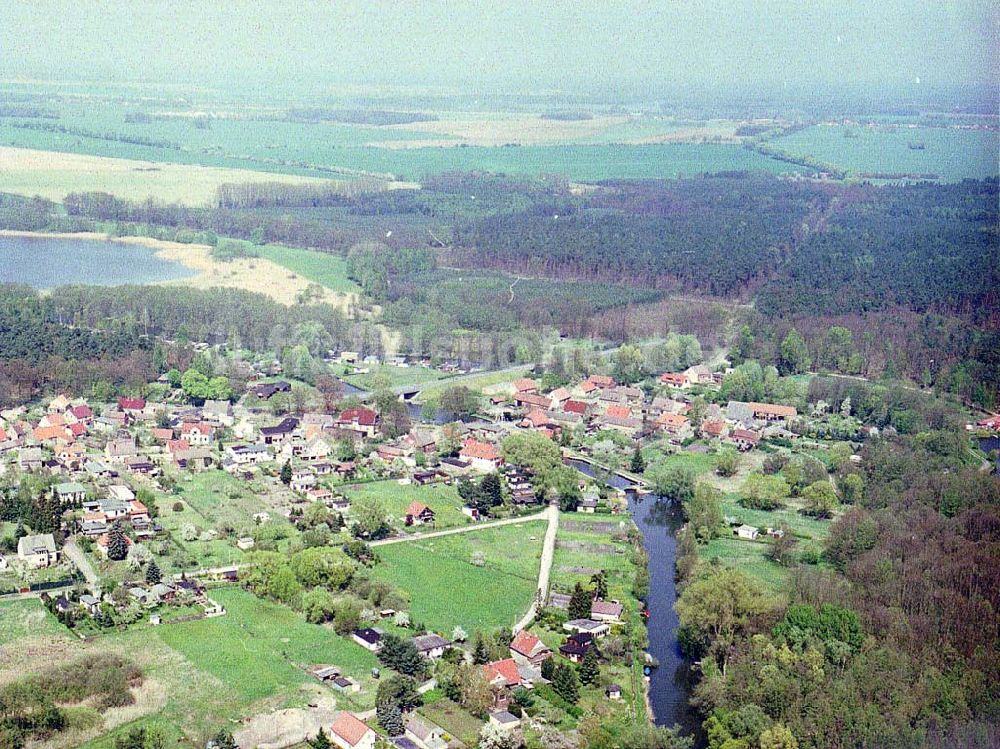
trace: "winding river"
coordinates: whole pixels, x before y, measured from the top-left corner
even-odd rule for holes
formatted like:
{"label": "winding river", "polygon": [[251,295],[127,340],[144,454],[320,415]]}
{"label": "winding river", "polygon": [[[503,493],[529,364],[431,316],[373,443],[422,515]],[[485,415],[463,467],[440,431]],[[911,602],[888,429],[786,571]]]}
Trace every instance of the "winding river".
{"label": "winding river", "polygon": [[[608,481],[610,486],[626,491],[630,512],[643,537],[643,543],[649,557],[650,589],[647,603],[650,613],[648,621],[649,652],[660,664],[650,672],[649,697],[656,724],[667,726],[680,725],[685,734],[699,735],[700,721],[688,701],[692,684],[690,663],[682,656],[677,638],[678,618],[673,606],[677,596],[675,581],[676,533],[684,522],[680,510],[672,504],[652,495],[640,496],[634,491],[635,482],[613,473]],[[565,462],[588,476],[594,477],[593,467],[583,460],[569,459]]]}

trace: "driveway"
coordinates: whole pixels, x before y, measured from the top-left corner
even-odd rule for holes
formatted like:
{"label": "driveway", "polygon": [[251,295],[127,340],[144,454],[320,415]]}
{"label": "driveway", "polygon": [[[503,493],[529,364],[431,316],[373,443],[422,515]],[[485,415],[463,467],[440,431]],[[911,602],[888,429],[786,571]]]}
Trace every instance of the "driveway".
{"label": "driveway", "polygon": [[552,503],[543,514],[548,517],[548,525],[544,539],[535,599],[532,603],[524,617],[512,628],[514,634],[527,627],[537,615],[538,611],[545,603],[548,593],[549,579],[554,556],[555,545],[559,522],[559,507]]}
{"label": "driveway", "polygon": [[78,568],[84,576],[91,591],[94,596],[100,596],[101,582],[99,577],[90,560],[84,552],[80,549],[75,540],[71,538],[63,545],[63,552]]}

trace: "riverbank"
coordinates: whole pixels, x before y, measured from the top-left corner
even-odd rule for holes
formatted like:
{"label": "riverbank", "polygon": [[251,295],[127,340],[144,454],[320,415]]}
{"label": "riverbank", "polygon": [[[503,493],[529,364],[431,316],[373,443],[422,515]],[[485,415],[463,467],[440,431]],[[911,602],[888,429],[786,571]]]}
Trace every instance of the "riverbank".
{"label": "riverbank", "polygon": [[[0,236],[97,241],[106,241],[152,248],[158,258],[179,263],[195,273],[189,277],[160,282],[166,285],[188,286],[201,289],[216,288],[234,288],[262,294],[282,304],[290,306],[297,303],[299,296],[311,285],[307,279],[269,260],[262,258],[246,258],[225,262],[217,261],[211,257],[211,247],[199,244],[186,244],[145,237],[117,237],[98,232],[80,232],[76,233],[0,230]],[[347,314],[348,308],[357,303],[357,294],[339,293],[325,289],[319,300],[337,307]]]}

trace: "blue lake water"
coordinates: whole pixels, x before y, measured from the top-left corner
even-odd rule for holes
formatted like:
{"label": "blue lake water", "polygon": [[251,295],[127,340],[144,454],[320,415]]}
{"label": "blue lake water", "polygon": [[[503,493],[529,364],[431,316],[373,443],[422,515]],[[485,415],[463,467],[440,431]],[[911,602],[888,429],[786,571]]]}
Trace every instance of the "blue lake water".
{"label": "blue lake water", "polygon": [[139,245],[101,240],[46,237],[0,236],[0,283],[19,283],[42,289],[48,289],[68,284],[103,285],[142,284],[184,278],[193,275],[192,271],[181,263],[156,257],[154,249]]}

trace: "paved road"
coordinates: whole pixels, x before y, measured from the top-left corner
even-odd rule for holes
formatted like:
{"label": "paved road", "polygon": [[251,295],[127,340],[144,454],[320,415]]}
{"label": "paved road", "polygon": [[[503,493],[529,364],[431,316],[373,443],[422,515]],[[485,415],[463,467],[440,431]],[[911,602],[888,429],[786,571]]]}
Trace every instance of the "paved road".
{"label": "paved road", "polygon": [[101,586],[100,579],[87,556],[79,547],[76,543],[75,539],[70,538],[63,546],[63,552],[68,558],[74,562],[84,576],[91,589],[92,594],[99,597]]}
{"label": "paved road", "polygon": [[543,543],[536,595],[528,611],[522,619],[513,626],[512,631],[515,635],[530,624],[537,614],[540,607],[544,605],[548,594],[549,579],[554,556],[555,545],[559,522],[559,505],[551,504],[543,514],[548,516],[548,525]]}
{"label": "paved road", "polygon": [[384,539],[371,542],[370,546],[375,547],[458,534],[478,531],[489,528],[549,519],[551,523],[549,509],[536,514],[470,525],[451,529]]}

